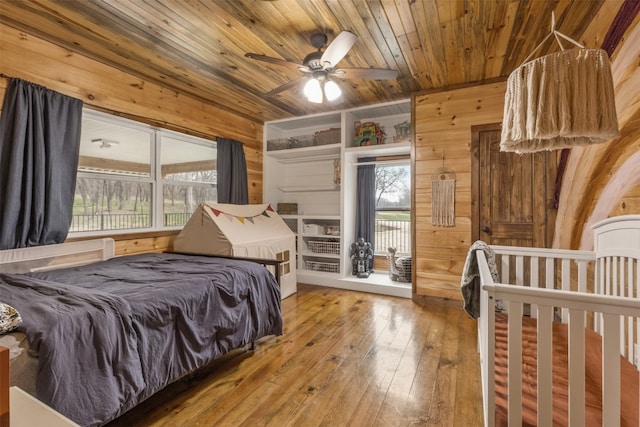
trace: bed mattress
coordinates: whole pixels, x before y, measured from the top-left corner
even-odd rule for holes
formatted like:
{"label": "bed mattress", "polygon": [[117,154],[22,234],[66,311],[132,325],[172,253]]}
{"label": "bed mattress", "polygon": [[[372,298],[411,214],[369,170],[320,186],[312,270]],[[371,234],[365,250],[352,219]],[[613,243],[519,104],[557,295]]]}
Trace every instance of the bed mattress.
{"label": "bed mattress", "polygon": [[[36,397],[83,426],[102,425],[130,409],[159,390],[226,353],[268,335],[282,334],[279,285],[265,267],[255,263],[223,258],[174,254],[145,254],[115,258],[102,262],[73,268],[26,274],[0,274],[0,292],[2,299],[20,312],[23,322],[17,331],[27,335],[30,352],[37,354]],[[24,345],[24,337],[10,334],[19,341]]]}
{"label": "bed mattress", "polygon": [[[523,358],[522,375],[523,379],[522,392],[522,426],[537,426],[537,368],[536,364],[537,346],[537,323],[535,318],[523,317],[522,328],[522,352]],[[602,341],[600,335],[589,329],[585,329],[585,380],[586,396],[585,417],[589,425],[602,426]],[[568,417],[568,329],[566,324],[553,322],[553,426],[569,426]],[[508,316],[503,313],[496,313],[496,347],[495,360],[496,426],[508,426],[507,409],[507,344],[508,340],[507,325]],[[637,369],[625,359],[621,357],[621,426],[638,426],[638,386],[639,374]]]}

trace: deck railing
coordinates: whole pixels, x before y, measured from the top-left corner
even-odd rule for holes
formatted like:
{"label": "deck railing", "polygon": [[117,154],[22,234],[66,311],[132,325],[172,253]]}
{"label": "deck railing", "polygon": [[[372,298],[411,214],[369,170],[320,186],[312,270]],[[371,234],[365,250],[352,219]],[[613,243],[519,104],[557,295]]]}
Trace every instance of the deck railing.
{"label": "deck railing", "polygon": [[[95,214],[81,214],[73,215],[70,232],[118,230],[140,228],[147,228],[151,226],[151,215],[147,213],[142,214],[126,213],[99,213]],[[395,247],[398,254],[411,254],[411,229],[409,220],[383,220],[377,219],[375,223],[375,243],[374,254],[386,253],[390,246]],[[164,213],[164,226],[180,226],[185,225],[192,213]]]}
{"label": "deck railing", "polygon": [[[140,228],[147,228],[151,226],[151,215],[148,213],[107,213],[85,214],[79,214],[73,215],[70,228],[70,232],[98,231],[109,230],[118,230]],[[180,226],[186,224],[192,213],[164,213],[164,226]]]}
{"label": "deck railing", "polygon": [[407,255],[411,253],[411,224],[409,220],[375,220],[375,229],[374,254],[386,253],[389,247],[395,247],[398,254]]}

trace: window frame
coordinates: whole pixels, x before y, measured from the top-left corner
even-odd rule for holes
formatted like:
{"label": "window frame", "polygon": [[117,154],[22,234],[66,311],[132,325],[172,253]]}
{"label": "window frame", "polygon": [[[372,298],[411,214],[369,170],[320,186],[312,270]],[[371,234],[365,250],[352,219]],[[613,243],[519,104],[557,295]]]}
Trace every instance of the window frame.
{"label": "window frame", "polygon": [[[374,162],[376,168],[391,167],[409,167],[409,197],[413,198],[412,190],[411,173],[412,164],[410,159],[392,159],[388,160],[380,159]],[[413,221],[412,210],[412,202],[410,199],[409,207],[389,207],[379,208],[376,202],[375,213],[376,220],[373,220],[377,223],[377,216],[378,212],[405,212],[409,214],[409,228],[411,228],[411,221]],[[390,253],[386,250],[374,251],[376,256],[386,257]],[[409,231],[408,240],[410,242],[412,238],[410,229]],[[409,245],[408,253],[411,254],[411,245]],[[379,242],[376,241],[376,247]],[[402,251],[403,255],[406,251]]]}
{"label": "window frame", "polygon": [[216,184],[210,183],[165,179],[162,176],[161,151],[163,137],[169,138],[192,144],[213,148],[217,150],[217,142],[187,134],[158,127],[115,115],[84,108],[82,119],[88,118],[94,120],[105,122],[112,125],[127,127],[139,131],[148,133],[150,137],[150,172],[148,177],[131,175],[123,175],[77,170],[77,178],[87,178],[139,182],[151,185],[151,226],[142,228],[113,229],[109,230],[74,231],[69,230],[68,238],[101,237],[112,235],[131,234],[165,231],[181,230],[184,226],[164,226],[164,199],[163,190],[165,184],[198,187],[211,187]]}

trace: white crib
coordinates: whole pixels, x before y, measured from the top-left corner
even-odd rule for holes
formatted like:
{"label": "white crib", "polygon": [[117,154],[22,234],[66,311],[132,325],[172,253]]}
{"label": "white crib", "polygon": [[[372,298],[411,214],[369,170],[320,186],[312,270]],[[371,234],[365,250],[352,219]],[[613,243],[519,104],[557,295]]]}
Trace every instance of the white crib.
{"label": "white crib", "polygon": [[[638,377],[640,330],[640,215],[626,215],[605,220],[593,226],[595,251],[579,251],[492,246],[501,283],[493,281],[485,252],[476,250],[481,285],[478,333],[482,379],[485,426],[504,425],[516,426],[525,425],[549,426],[563,424],[574,426],[592,425],[617,426],[638,422]],[[564,370],[557,357],[568,360],[565,372],[568,389],[565,403],[554,403],[554,394],[563,380],[555,370]],[[532,361],[530,355],[524,357],[534,367],[535,379],[523,376],[523,348],[526,352],[534,343],[537,348]],[[589,371],[594,363],[601,367],[601,392],[595,402],[591,395],[600,376]],[[559,357],[556,346],[564,331],[568,337],[568,355]],[[597,363],[590,359],[595,346],[594,335],[603,351],[596,353]],[[530,330],[529,323],[538,334],[532,341],[523,341]],[[508,338],[497,340],[496,330],[505,329]],[[497,354],[497,341],[504,341],[506,349]],[[496,384],[504,386],[498,400]],[[566,405],[566,413],[556,408]],[[621,394],[621,380],[626,390]],[[532,395],[533,403],[525,400]]]}

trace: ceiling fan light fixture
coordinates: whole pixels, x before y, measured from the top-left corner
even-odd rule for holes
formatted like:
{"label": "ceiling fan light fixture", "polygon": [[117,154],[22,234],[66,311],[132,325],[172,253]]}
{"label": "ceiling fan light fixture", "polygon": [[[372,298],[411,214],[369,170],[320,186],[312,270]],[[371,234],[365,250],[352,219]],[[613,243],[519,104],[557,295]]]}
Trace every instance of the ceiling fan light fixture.
{"label": "ceiling fan light fixture", "polygon": [[340,88],[335,82],[331,80],[327,80],[324,86],[324,92],[326,97],[328,101],[333,101],[339,98],[342,94],[342,92]]}
{"label": "ceiling fan light fixture", "polygon": [[307,97],[308,101],[315,103],[322,103],[323,99],[322,89],[319,81],[314,78],[310,78],[308,82],[305,85],[303,91],[304,95]]}

